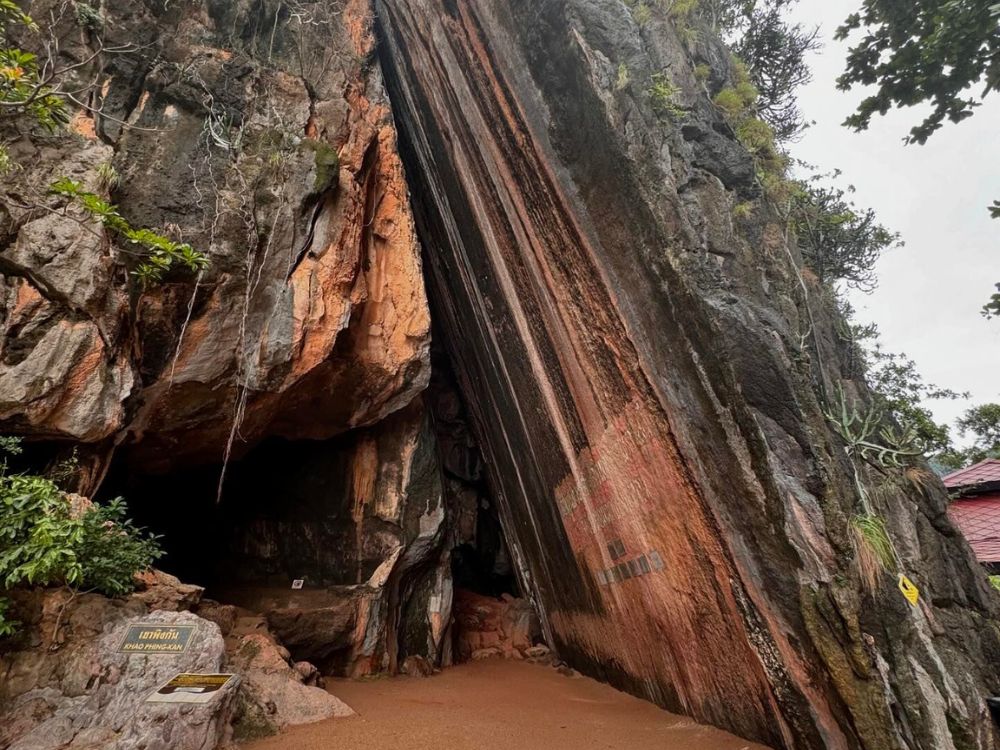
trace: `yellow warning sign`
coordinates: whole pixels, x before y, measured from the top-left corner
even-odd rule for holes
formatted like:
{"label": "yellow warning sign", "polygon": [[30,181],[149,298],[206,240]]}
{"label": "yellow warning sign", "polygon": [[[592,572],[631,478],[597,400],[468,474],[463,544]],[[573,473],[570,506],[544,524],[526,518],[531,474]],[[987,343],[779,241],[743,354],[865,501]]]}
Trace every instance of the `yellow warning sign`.
{"label": "yellow warning sign", "polygon": [[901,573],[898,579],[898,585],[901,592],[911,605],[916,606],[919,599],[919,590],[911,580]]}

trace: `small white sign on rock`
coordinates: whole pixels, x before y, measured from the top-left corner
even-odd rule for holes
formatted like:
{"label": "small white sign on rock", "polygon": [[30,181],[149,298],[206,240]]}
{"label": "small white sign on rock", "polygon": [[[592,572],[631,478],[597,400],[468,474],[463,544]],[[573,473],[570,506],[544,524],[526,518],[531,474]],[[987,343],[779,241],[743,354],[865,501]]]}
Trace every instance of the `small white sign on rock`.
{"label": "small white sign on rock", "polygon": [[205,704],[210,702],[221,694],[222,688],[236,676],[228,673],[221,674],[179,673],[147,697],[146,701],[153,703],[184,703]]}

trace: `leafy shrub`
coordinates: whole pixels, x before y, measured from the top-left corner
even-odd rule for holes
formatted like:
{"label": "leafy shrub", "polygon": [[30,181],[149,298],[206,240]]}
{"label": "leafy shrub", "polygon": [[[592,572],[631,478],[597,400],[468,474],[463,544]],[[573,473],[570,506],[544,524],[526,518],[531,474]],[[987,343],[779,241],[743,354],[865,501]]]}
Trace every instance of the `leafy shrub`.
{"label": "leafy shrub", "polygon": [[658,4],[666,9],[669,16],[676,19],[688,19],[697,8],[699,0],[671,0],[668,2],[665,0],[658,0]]}
{"label": "leafy shrub", "polygon": [[339,155],[333,147],[324,142],[308,138],[303,141],[305,147],[314,152],[315,177],[314,184],[314,192],[321,193],[334,185],[338,175],[339,163]]}
{"label": "leafy shrub", "polygon": [[788,165],[788,158],[778,147],[774,128],[759,116],[759,92],[751,81],[746,66],[737,58],[732,59],[732,84],[722,89],[713,100],[731,126],[738,139],[754,158],[758,181],[769,199],[776,204],[785,204],[793,198],[797,188],[786,176]]}
{"label": "leafy shrub", "polygon": [[[144,285],[161,281],[164,275],[177,264],[194,273],[208,266],[209,261],[206,256],[194,250],[190,244],[176,242],[148,228],[134,228],[118,211],[116,207],[96,194],[85,190],[80,182],[63,177],[52,184],[49,189],[51,193],[64,197],[78,204],[87,213],[101,222],[104,227],[114,232],[127,243],[141,247],[139,254],[140,261],[132,273]],[[111,175],[102,175],[101,180],[108,179]]]}
{"label": "leafy shrub", "polygon": [[626,0],[626,3],[636,23],[640,27],[644,27],[649,23],[652,18],[652,10],[648,3],[641,0]]}
{"label": "leafy shrub", "polygon": [[124,595],[134,590],[134,573],[147,570],[162,553],[155,537],[147,535],[126,516],[127,508],[122,498],[115,498],[106,505],[95,504],[82,518],[82,535],[75,551],[82,570],[83,588],[92,589],[110,596]]}
{"label": "leafy shrub", "polygon": [[[6,463],[0,462],[0,590],[9,590],[22,585],[65,585],[77,590],[94,590],[113,597],[124,594],[134,589],[133,575],[146,569],[162,554],[157,537],[146,534],[126,518],[126,506],[119,497],[105,506],[95,503],[81,514],[74,514],[69,499],[51,479],[37,475],[8,473]],[[17,625],[8,617],[9,601],[0,596],[0,636],[13,634]],[[19,446],[9,438],[4,438],[0,446],[9,453],[19,452]]]}

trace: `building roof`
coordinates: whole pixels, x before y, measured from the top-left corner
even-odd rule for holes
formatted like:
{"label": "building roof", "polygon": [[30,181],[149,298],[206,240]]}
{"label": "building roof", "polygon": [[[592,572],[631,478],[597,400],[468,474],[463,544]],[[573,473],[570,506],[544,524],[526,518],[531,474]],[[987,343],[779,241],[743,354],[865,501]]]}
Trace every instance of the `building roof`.
{"label": "building roof", "polygon": [[945,475],[942,479],[947,488],[954,489],[994,482],[1000,482],[1000,460],[990,458],[979,462],[963,469]]}
{"label": "building roof", "polygon": [[948,512],[953,521],[957,525],[971,545],[980,563],[1000,562],[1000,492],[977,497],[956,500],[949,505]]}

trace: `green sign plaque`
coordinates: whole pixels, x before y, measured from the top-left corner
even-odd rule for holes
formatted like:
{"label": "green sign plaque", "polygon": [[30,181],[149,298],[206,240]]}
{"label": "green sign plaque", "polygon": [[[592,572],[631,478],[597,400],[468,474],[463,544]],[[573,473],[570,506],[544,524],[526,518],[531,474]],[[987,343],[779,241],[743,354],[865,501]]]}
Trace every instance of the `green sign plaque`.
{"label": "green sign plaque", "polygon": [[130,626],[119,648],[119,652],[132,653],[159,654],[174,654],[186,651],[195,627],[194,625],[171,625],[159,623],[139,623]]}

